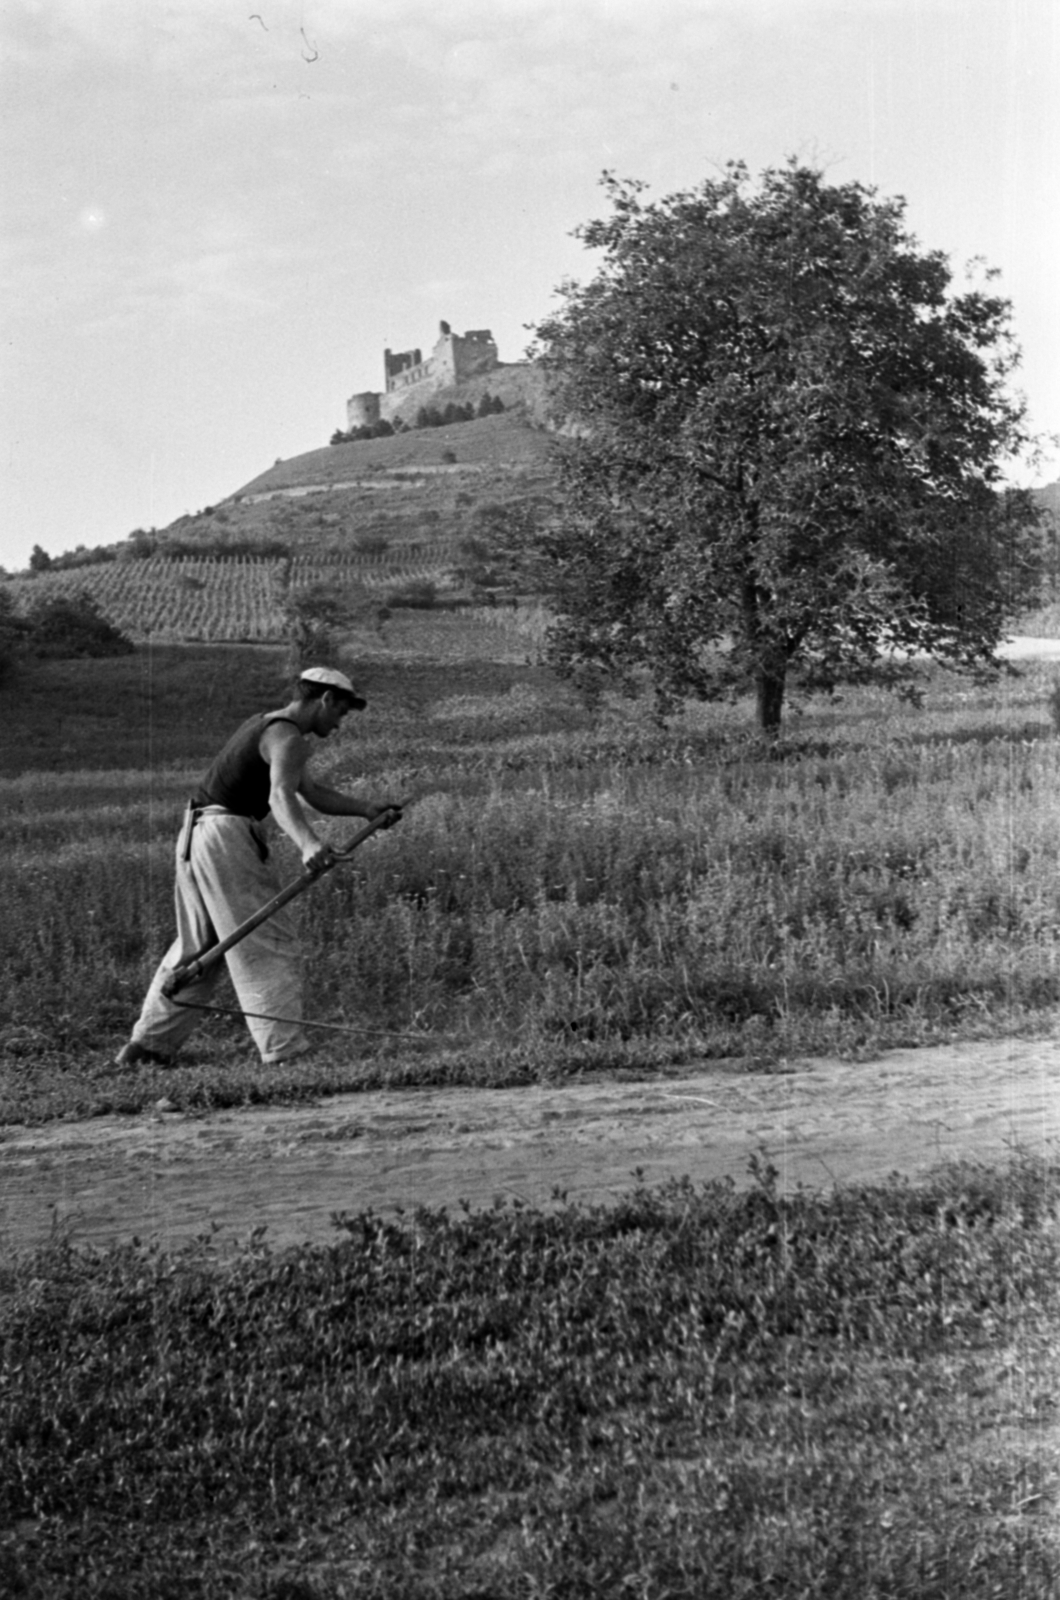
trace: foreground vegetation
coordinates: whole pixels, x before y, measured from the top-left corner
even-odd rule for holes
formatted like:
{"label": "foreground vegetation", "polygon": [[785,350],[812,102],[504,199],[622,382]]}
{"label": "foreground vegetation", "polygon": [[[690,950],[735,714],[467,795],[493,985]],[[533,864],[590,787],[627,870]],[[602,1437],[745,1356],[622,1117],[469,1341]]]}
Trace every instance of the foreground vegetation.
{"label": "foreground vegetation", "polygon": [[[854,1055],[898,1045],[1049,1030],[1060,993],[1058,750],[1048,712],[1051,675],[1038,667],[988,693],[938,675],[919,713],[866,690],[806,709],[795,737],[769,750],[747,735],[746,708],[699,708],[660,731],[645,713],[616,704],[591,715],[527,660],[534,644],[518,614],[410,617],[352,669],[371,700],[353,735],[320,752],[322,770],[412,800],[402,827],[372,843],[303,900],[311,1015],[354,1031],[324,1036],[317,1062],[287,1076],[260,1070],[239,1021],[211,1019],[174,1071],[120,1075],[108,1067],[171,932],[172,846],[185,795],[219,742],[244,713],[279,700],[282,663],[279,652],[157,649],[114,661],[42,664],[4,695],[7,730],[0,798],[4,918],[0,934],[0,1118],[139,1108],[164,1090],[180,1105],[276,1098],[385,1081],[527,1082],[544,1074],[618,1065],[657,1066],[725,1055],[760,1064],[816,1051]],[[281,842],[276,852],[282,877],[294,877],[298,866]]]}
{"label": "foreground vegetation", "polygon": [[[613,1205],[339,1218],[331,1247],[273,1252],[262,1234],[229,1251],[213,1235],[172,1253],[139,1243],[99,1253],[74,1251],[62,1238],[0,1271],[0,1592],[43,1600],[435,1600],[636,1595],[654,1600],[861,1595],[867,1600],[1047,1600],[1060,1582],[1055,1513],[1060,1171],[1020,1158],[1003,1172],[956,1167],[926,1185],[785,1196],[757,1162],[751,1187],[637,1189]],[[110,1065],[170,931],[173,836],[187,790],[234,722],[282,693],[279,650],[157,647],[112,660],[40,661],[0,692],[7,739],[0,749],[0,1119],[142,1110],[163,1093],[183,1107],[285,1099],[382,1082],[510,1083],[595,1068],[665,1069],[719,1055],[766,1067],[781,1057],[1049,1029],[1058,1003],[1057,751],[1050,714],[1051,672],[1034,667],[988,694],[938,674],[919,713],[865,691],[807,708],[788,739],[768,748],[747,734],[747,707],[690,710],[664,730],[626,704],[584,710],[535,665],[534,615],[481,612],[393,618],[383,638],[355,640],[348,665],[371,702],[353,734],[320,751],[322,768],[413,801],[402,824],[316,885],[304,902],[311,1014],[345,1026],[307,1065],[263,1070],[238,1019],[209,1021],[179,1067],[120,1073]]]}
{"label": "foreground vegetation", "polygon": [[504,1209],[455,1215],[425,1210],[390,1223],[370,1214],[340,1220],[333,1246],[274,1254],[256,1237],[234,1258],[220,1259],[210,1238],[173,1255],[140,1246],[80,1255],[58,1244],[6,1274],[0,1312],[4,1383],[0,1387],[0,1581],[7,1595],[76,1600],[291,1599],[495,1597],[829,1597],[1048,1600],[1060,1583],[1056,1511],[1058,1172],[1024,1161],[1005,1173],[956,1168],[932,1184],[780,1198],[768,1167],[744,1194],[722,1184],[635,1191],[610,1208]]}

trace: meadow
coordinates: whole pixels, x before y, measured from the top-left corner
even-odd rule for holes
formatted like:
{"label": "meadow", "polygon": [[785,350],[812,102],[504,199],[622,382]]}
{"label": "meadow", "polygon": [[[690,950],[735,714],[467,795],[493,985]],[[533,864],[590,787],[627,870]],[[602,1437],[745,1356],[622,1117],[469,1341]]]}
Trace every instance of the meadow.
{"label": "meadow", "polygon": [[[892,1046],[1049,1030],[1060,993],[1056,746],[1047,706],[1053,670],[1031,664],[987,691],[939,675],[919,712],[867,691],[793,712],[779,747],[761,747],[744,706],[694,708],[661,730],[646,707],[611,702],[590,713],[535,664],[535,614],[488,611],[401,616],[357,642],[351,669],[371,702],[349,737],[319,753],[322,773],[410,803],[404,823],[329,876],[303,902],[311,1016],[352,1029],[348,1039],[324,1035],[309,1089],[428,1078],[499,1083],[570,1071],[734,1057],[759,1066],[822,1051],[854,1058]],[[23,687],[8,689],[0,806],[5,916],[0,939],[0,1117],[11,1118],[143,1104],[158,1084],[105,1070],[170,934],[172,845],[185,795],[227,729],[254,705],[280,702],[283,662],[279,650],[157,647],[120,660],[39,664]],[[308,1092],[302,1075],[266,1077],[252,1066],[240,1023],[218,1018],[206,1025],[166,1083],[177,1098],[239,1100]],[[275,851],[281,877],[295,877],[297,865],[281,839]]]}
{"label": "meadow", "polygon": [[[927,1184],[784,1196],[759,1162],[750,1186],[636,1188],[610,1208],[551,1207],[337,1217],[333,1246],[277,1252],[258,1234],[233,1253],[211,1237],[174,1252],[143,1243],[97,1253],[54,1244],[0,1271],[0,1586],[6,1594],[74,1600],[606,1597],[866,1596],[866,1600],[1047,1599],[1060,1583],[1056,1524],[1057,1169],[1016,1156],[1006,1171],[954,1168]],[[184,796],[222,737],[249,709],[281,701],[282,653],[265,647],[155,647],[116,660],[42,664],[0,693],[6,735],[0,759],[0,1118],[9,1121],[148,1109],[162,1092],[182,1109],[290,1100],[381,1083],[517,1084],[586,1071],[669,1072],[723,1057],[755,1072],[826,1050],[859,1064],[889,1046],[1051,1031],[1060,994],[1053,669],[1032,665],[989,690],[936,674],[920,711],[864,690],[795,711],[775,748],[753,737],[748,706],[696,707],[661,729],[647,707],[607,701],[590,712],[534,663],[541,618],[524,611],[395,616],[382,638],[352,638],[346,663],[371,702],[352,733],[319,752],[322,771],[410,801],[405,819],[303,898],[310,1015],[342,1026],[301,1069],[263,1070],[238,1019],[210,1020],[175,1069],[111,1067],[170,931],[172,848]]]}

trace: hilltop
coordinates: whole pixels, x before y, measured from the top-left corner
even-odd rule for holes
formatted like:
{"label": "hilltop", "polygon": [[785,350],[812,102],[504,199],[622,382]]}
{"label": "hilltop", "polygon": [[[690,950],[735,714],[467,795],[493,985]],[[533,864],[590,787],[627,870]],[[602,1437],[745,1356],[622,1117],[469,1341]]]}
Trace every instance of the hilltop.
{"label": "hilltop", "polygon": [[528,366],[502,366],[483,376],[431,394],[431,405],[441,410],[450,402],[475,405],[487,393],[504,404],[504,412],[472,421],[403,431],[389,436],[330,445],[276,462],[217,504],[175,521],[155,536],[155,550],[262,546],[295,554],[309,550],[347,553],[386,540],[389,545],[463,539],[481,532],[483,507],[496,524],[498,507],[547,500],[552,494],[551,439],[543,424],[541,376]]}

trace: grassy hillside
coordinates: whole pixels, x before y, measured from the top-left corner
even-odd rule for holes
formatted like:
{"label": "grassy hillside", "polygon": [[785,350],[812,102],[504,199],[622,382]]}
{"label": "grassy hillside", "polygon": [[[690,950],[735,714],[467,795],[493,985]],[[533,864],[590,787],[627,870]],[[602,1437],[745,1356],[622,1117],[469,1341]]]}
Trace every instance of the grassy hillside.
{"label": "grassy hillside", "polygon": [[230,499],[237,503],[261,494],[317,488],[330,490],[345,484],[357,484],[391,474],[407,479],[422,473],[455,478],[545,466],[550,448],[549,434],[508,413],[438,428],[418,429],[382,438],[329,446],[279,462],[238,490]]}
{"label": "grassy hillside", "polygon": [[553,495],[549,434],[508,413],[471,422],[320,448],[276,463],[219,504],[172,523],[160,536],[160,546],[244,546],[248,543],[276,545],[291,551],[317,546],[348,552],[368,541],[407,544],[442,537],[458,539],[474,535],[482,508],[546,501]]}
{"label": "grassy hillside", "polygon": [[1060,478],[1058,481],[1032,492],[1036,501],[1056,518],[1060,517]]}

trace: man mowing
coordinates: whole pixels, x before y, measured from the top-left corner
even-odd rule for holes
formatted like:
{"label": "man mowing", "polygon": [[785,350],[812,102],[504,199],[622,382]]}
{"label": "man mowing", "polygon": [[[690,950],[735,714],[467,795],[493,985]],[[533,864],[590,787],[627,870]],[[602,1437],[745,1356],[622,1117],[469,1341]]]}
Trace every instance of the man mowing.
{"label": "man mowing", "polygon": [[[217,756],[188,805],[177,845],[175,895],[177,935],[152,981],[131,1038],[115,1059],[123,1067],[152,1062],[169,1065],[207,1006],[220,973],[219,963],[182,989],[180,1002],[165,993],[168,977],[211,945],[223,940],[276,895],[278,886],[268,863],[268,850],[262,825],[269,813],[299,851],[305,869],[322,872],[333,861],[332,849],[311,826],[305,805],[326,816],[362,817],[371,823],[388,811],[399,821],[400,806],[366,803],[313,778],[306,767],[313,748],[309,737],[329,738],[350,711],[367,705],[344,673],[324,666],[303,670],[294,699],[282,709],[255,715],[242,724]],[[302,980],[295,915],[285,905],[232,946],[225,957],[239,1004],[263,1061],[272,1065],[302,1054],[311,1047],[302,1025]]]}

